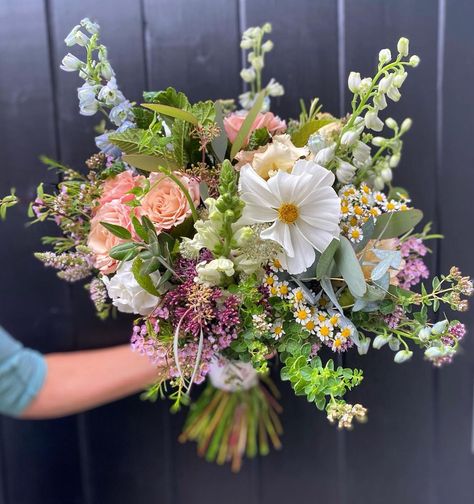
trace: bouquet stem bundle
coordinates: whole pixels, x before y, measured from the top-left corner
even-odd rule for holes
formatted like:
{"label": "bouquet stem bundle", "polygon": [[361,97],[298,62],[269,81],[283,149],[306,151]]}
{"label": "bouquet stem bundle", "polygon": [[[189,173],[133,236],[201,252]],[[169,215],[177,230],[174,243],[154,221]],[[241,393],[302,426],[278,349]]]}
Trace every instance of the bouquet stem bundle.
{"label": "bouquet stem bundle", "polygon": [[232,392],[221,390],[209,383],[204,391],[198,399],[191,407],[184,429],[179,439],[181,442],[196,441],[198,454],[220,465],[230,461],[232,472],[240,471],[243,456],[254,457],[258,454],[265,455],[269,453],[270,443],[276,449],[281,448],[280,436],[284,432],[278,415],[283,411],[278,401],[279,393],[272,381],[267,376],[260,380],[259,384],[247,390]]}

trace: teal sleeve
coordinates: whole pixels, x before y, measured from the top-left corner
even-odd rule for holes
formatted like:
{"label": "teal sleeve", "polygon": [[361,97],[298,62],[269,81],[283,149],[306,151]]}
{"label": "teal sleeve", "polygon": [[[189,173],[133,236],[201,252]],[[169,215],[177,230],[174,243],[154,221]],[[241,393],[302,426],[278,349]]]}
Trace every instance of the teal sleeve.
{"label": "teal sleeve", "polygon": [[46,362],[44,358],[39,352],[26,348],[19,342],[13,339],[5,330],[0,327],[0,413],[12,416],[19,416],[36,396],[42,387],[45,379],[47,368]]}

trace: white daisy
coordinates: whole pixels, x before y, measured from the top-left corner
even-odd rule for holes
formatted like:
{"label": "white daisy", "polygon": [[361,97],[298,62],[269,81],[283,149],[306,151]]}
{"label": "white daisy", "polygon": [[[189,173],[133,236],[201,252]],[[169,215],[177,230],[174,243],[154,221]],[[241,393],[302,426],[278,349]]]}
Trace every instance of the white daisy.
{"label": "white daisy", "polygon": [[315,261],[315,249],[323,253],[334,237],[339,237],[340,200],[332,186],[335,178],[333,173],[312,161],[298,160],[295,164],[291,173],[279,171],[267,181],[261,178],[249,164],[242,167],[240,173],[240,186],[241,198],[245,203],[242,220],[242,224],[273,223],[270,227],[261,232],[261,238],[275,241],[283,247],[284,253],[280,259],[285,269],[292,274],[303,273]]}

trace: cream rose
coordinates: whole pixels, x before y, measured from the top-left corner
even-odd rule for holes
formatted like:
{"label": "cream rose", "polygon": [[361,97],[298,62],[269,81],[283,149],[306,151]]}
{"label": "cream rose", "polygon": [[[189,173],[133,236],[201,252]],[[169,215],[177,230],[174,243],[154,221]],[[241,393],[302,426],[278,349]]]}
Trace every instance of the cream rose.
{"label": "cream rose", "polygon": [[[145,215],[154,223],[157,231],[168,230],[182,223],[185,219],[191,215],[191,210],[186,196],[176,183],[166,176],[161,174],[153,173],[149,178],[151,187],[147,194],[141,200],[140,214]],[[176,174],[187,189],[196,207],[200,200],[199,185],[198,180],[182,175]]]}
{"label": "cream rose", "polygon": [[266,146],[265,150],[261,151],[256,151],[250,163],[256,173],[266,180],[279,171],[291,172],[294,165],[297,160],[308,155],[309,151],[306,147],[298,148],[290,141],[290,136],[285,134],[273,137],[273,141]]}
{"label": "cream rose", "polygon": [[91,228],[88,239],[87,244],[94,255],[94,266],[100,270],[103,274],[109,274],[114,272],[117,267],[117,261],[113,259],[108,255],[111,248],[123,242],[124,241],[107,230],[100,222],[105,222],[121,226],[133,232],[130,215],[132,209],[118,200],[113,200],[102,205],[98,209],[95,215],[91,221]]}

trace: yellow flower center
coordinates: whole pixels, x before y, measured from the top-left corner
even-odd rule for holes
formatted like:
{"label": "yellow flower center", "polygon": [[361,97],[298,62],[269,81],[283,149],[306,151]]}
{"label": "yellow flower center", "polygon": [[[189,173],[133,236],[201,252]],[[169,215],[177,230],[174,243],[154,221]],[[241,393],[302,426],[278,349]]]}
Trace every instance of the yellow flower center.
{"label": "yellow flower center", "polygon": [[302,292],[298,290],[294,292],[294,297],[296,302],[301,302],[304,298],[304,296]]}
{"label": "yellow flower center", "polygon": [[350,328],[346,327],[343,330],[342,328],[341,335],[342,337],[347,339],[348,338],[350,337],[351,333],[351,332]]}
{"label": "yellow flower center", "polygon": [[337,325],[339,318],[336,316],[332,316],[330,319],[330,323],[333,325]]}
{"label": "yellow flower center", "polygon": [[274,267],[279,269],[282,268],[282,265],[279,259],[274,259],[273,261],[273,265]]}
{"label": "yellow flower center", "polygon": [[310,331],[314,330],[315,326],[315,322],[312,320],[311,320],[306,323],[305,328],[309,331]]}
{"label": "yellow flower center", "polygon": [[288,293],[288,286],[286,284],[282,284],[279,288],[280,294],[283,295],[287,295]]}
{"label": "yellow flower center", "polygon": [[320,329],[320,334],[324,337],[325,337],[329,336],[330,332],[328,327],[326,326],[322,326]]}
{"label": "yellow flower center", "polygon": [[299,310],[297,313],[297,318],[300,320],[306,320],[304,319],[308,318],[308,314],[306,310]]}
{"label": "yellow flower center", "polygon": [[342,346],[342,341],[338,338],[334,340],[334,347],[338,348]]}
{"label": "yellow flower center", "polygon": [[276,326],[274,329],[274,333],[278,335],[280,335],[282,333],[283,329],[281,326]]}
{"label": "yellow flower center", "polygon": [[298,219],[299,213],[298,207],[292,203],[282,203],[278,210],[278,216],[280,220],[286,224],[292,224]]}

